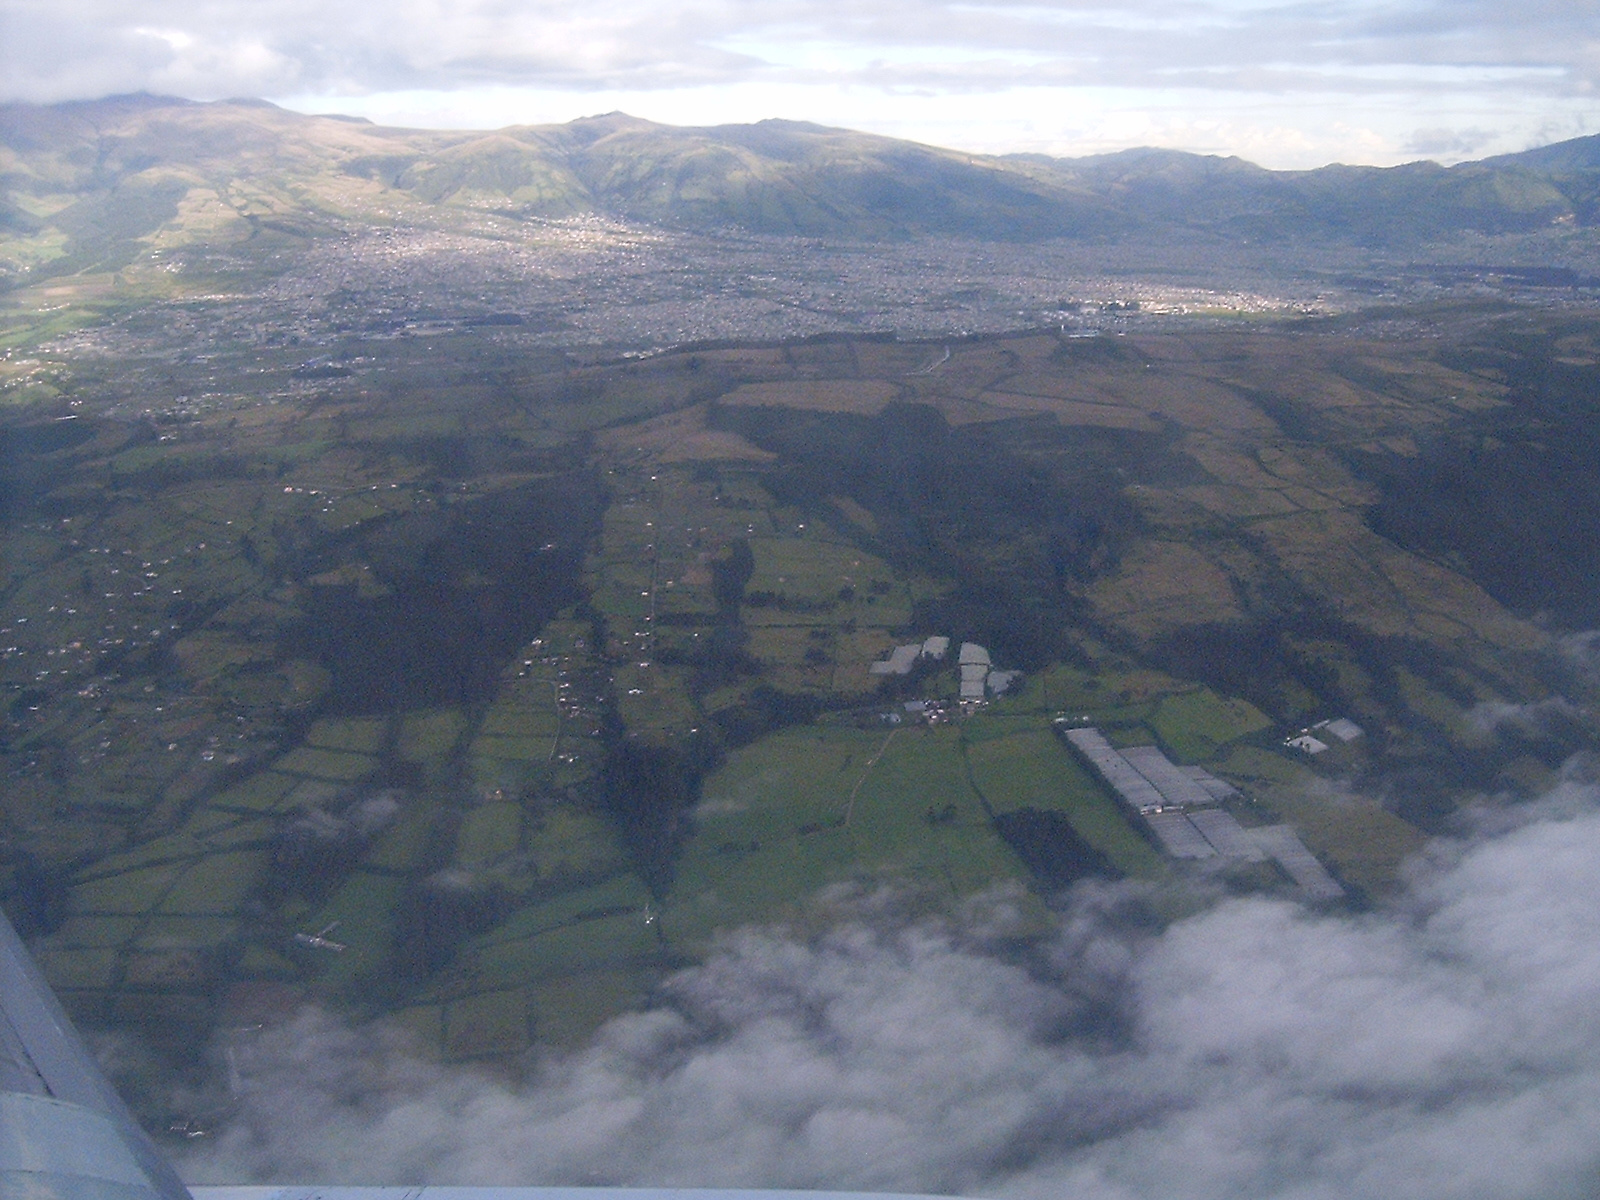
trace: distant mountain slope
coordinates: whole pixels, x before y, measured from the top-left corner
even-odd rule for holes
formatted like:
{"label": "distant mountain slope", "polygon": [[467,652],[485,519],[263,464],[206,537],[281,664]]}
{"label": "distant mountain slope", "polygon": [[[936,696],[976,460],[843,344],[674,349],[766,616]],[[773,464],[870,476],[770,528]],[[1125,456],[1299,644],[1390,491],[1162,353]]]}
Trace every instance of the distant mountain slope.
{"label": "distant mountain slope", "polygon": [[1530,229],[1575,218],[1574,198],[1563,191],[1554,177],[1511,156],[1493,165],[1471,162],[1448,168],[1427,161],[1387,168],[1334,165],[1311,171],[1274,172],[1238,159],[1143,149],[1077,160],[1044,160],[1040,167],[1056,177],[1106,199],[1115,197],[1130,216],[1147,226],[1178,226],[1221,234],[1267,238],[1316,237],[1380,245],[1413,242],[1467,230],[1500,233]]}
{"label": "distant mountain slope", "polygon": [[449,222],[473,211],[528,218],[597,213],[677,227],[871,239],[950,234],[1007,241],[1140,235],[1336,241],[1395,247],[1468,231],[1503,233],[1560,224],[1600,224],[1600,137],[1449,168],[1425,162],[1387,169],[1335,166],[1304,172],[1272,172],[1241,160],[1149,149],[1071,160],[1032,156],[981,156],[794,121],[679,129],[612,113],[563,125],[469,132],[390,129],[347,118],[303,116],[255,100],[202,104],[147,95],[59,105],[0,107],[0,273],[9,280],[123,266],[145,248],[316,232],[407,217]]}

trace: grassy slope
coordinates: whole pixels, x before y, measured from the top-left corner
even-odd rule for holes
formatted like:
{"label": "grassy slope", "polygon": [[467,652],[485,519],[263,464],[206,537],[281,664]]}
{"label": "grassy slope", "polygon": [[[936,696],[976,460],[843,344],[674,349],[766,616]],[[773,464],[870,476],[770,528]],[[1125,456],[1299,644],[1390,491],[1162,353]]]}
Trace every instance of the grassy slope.
{"label": "grassy slope", "polygon": [[1330,167],[1308,172],[1270,172],[1238,160],[1145,150],[1078,160],[976,156],[887,138],[784,121],[702,128],[666,127],[616,114],[562,125],[467,133],[390,129],[350,120],[299,115],[259,102],[188,103],[151,96],[52,106],[0,107],[0,272],[13,279],[125,268],[162,233],[162,245],[242,246],[268,235],[303,237],[410,216],[450,225],[474,210],[548,219],[595,211],[682,227],[870,238],[936,233],[1003,239],[1207,232],[1220,237],[1327,238],[1377,244],[1411,243],[1463,231],[1505,232],[1591,219],[1598,169],[1585,141],[1565,155],[1547,151],[1448,168],[1424,162],[1391,169]]}

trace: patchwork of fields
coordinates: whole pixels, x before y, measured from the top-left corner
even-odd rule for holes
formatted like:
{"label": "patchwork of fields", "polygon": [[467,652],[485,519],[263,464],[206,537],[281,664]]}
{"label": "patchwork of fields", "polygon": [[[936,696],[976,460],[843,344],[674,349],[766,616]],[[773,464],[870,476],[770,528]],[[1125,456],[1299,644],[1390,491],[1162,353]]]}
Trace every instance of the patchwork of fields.
{"label": "patchwork of fields", "polygon": [[[1287,821],[1360,904],[1382,899],[1409,855],[1468,798],[1529,793],[1598,732],[1587,709],[1505,731],[1483,716],[1573,693],[1554,635],[1449,555],[1379,533],[1370,516],[1423,441],[1517,403],[1517,380],[1451,342],[1382,341],[1312,329],[1071,339],[1045,334],[927,344],[870,338],[691,350],[614,363],[497,361],[484,341],[441,337],[426,352],[399,342],[315,383],[263,365],[263,394],[132,415],[109,373],[5,414],[0,434],[27,477],[7,490],[0,679],[6,690],[0,887],[63,999],[89,1025],[125,1024],[176,1047],[316,999],[365,1016],[391,1014],[446,1059],[496,1059],[581,1038],[738,925],[812,920],[839,896],[891,888],[903,903],[937,913],[997,886],[1029,892],[1036,916],[1059,890],[1088,875],[1169,883],[1184,877],[1051,732],[1056,716],[1092,721],[1117,746],[1153,744],[1238,786],[1229,808],[1245,826]],[[954,661],[920,661],[907,676],[868,673],[894,645],[932,634],[980,642],[1023,677],[1013,691],[961,716]],[[1345,715],[1368,733],[1313,760],[1283,742],[1312,721]],[[1220,888],[1289,889],[1268,864],[1215,867]]]}

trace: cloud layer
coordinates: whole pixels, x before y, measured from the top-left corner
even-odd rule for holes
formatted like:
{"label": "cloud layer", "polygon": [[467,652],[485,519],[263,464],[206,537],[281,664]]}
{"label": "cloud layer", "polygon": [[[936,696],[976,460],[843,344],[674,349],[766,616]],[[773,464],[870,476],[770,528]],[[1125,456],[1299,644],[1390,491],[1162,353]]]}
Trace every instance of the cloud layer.
{"label": "cloud layer", "polygon": [[1362,915],[1318,915],[1283,900],[1229,899],[1156,932],[1133,891],[1100,888],[1078,894],[1047,951],[1019,958],[986,919],[951,926],[907,925],[865,910],[815,939],[749,930],[672,984],[669,1004],[611,1023],[586,1050],[543,1062],[523,1084],[417,1060],[392,1031],[348,1028],[311,1011],[238,1053],[245,1091],[233,1125],[186,1166],[192,1180],[824,1186],[1098,1200],[1261,1197],[1541,1197],[1592,1196],[1600,1178],[1600,794],[1590,784],[1569,782],[1518,826],[1470,845],[1436,847],[1401,907]]}
{"label": "cloud layer", "polygon": [[335,0],[251,0],[199,5],[167,0],[8,0],[0,17],[0,98],[50,101],[141,89],[206,98],[259,94],[348,111],[379,95],[378,116],[412,107],[453,124],[463,119],[442,96],[469,95],[468,108],[542,112],[621,102],[653,118],[714,111],[828,120],[842,114],[879,131],[920,124],[934,140],[977,147],[984,133],[960,122],[963,96],[1008,97],[1010,106],[979,105],[995,148],[1046,148],[1131,135],[1168,144],[1249,151],[1252,129],[1268,159],[1305,141],[1344,146],[1357,158],[1407,151],[1448,155],[1577,133],[1600,112],[1600,21],[1590,5],[1544,0],[1509,7],[1480,0],[1340,0],[1322,5],[1283,0],[1130,0],[1114,6],[1094,0],[871,0],[846,6],[833,0],[602,0],[581,6],[549,0]]}
{"label": "cloud layer", "polygon": [[5,7],[13,94],[79,93],[96,70],[110,87],[164,85],[218,96],[309,89],[388,90],[488,82],[597,88],[731,82],[761,76],[815,81],[826,79],[911,87],[1008,88],[1021,84],[1293,91],[1382,91],[1400,82],[1413,89],[1586,90],[1600,80],[1600,22],[1585,6],[1552,0],[1509,7],[1470,0],[1408,0],[1380,5],[1353,0],[1317,6],[1273,0],[1223,0],[1181,5],[1149,0],[1113,5],[1074,0],[1021,4],[1000,0],[878,0],[848,7],[825,0],[686,0],[670,4],[609,0],[581,6],[544,0],[508,4],[487,0],[310,3],[306,0],[252,0],[199,6],[168,0],[13,0]]}

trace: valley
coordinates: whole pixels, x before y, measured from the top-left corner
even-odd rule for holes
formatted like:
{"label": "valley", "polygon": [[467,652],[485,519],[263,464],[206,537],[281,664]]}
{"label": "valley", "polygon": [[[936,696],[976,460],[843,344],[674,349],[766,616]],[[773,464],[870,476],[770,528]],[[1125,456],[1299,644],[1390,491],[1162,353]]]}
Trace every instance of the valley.
{"label": "valley", "polygon": [[[64,191],[76,160],[14,154],[12,279],[0,302],[0,702],[0,897],[74,1017],[90,1029],[134,1031],[147,1051],[120,1080],[148,1125],[182,1137],[225,1119],[230,1101],[195,1045],[227,1046],[308,1003],[404,1027],[427,1057],[505,1069],[584,1039],[744,926],[816,929],[864,902],[935,917],[990,906],[1005,944],[1026,948],[1066,888],[1124,879],[1157,925],[1227,895],[1281,895],[1359,912],[1398,893],[1407,857],[1475,811],[1532,799],[1596,745],[1594,415],[1600,400],[1600,337],[1584,227],[1546,222],[1381,246],[1167,236],[983,238],[952,215],[874,234],[818,206],[813,227],[583,208],[597,192],[426,191],[423,167],[351,156],[402,134],[223,105],[224,131],[309,128],[345,157],[244,193],[177,156]],[[1065,736],[1092,728],[1129,761],[1217,783],[1216,804],[1192,828],[1281,852],[1178,857]],[[51,219],[180,169],[196,176],[103,245]],[[1281,866],[1301,842],[1335,886],[1311,891]],[[1011,165],[1037,198],[1046,167]]]}
{"label": "valley", "polygon": [[[52,981],[82,1021],[131,1025],[181,1044],[315,998],[366,1015],[391,1014],[449,1059],[505,1056],[578,1038],[743,923],[801,922],[836,889],[882,887],[933,911],[1006,887],[1039,897],[1083,876],[1150,880],[1181,909],[1186,887],[1293,890],[1267,863],[1179,867],[1051,731],[1059,718],[1093,722],[1119,746],[1154,744],[1234,785],[1245,824],[1290,823],[1359,907],[1396,887],[1399,863],[1473,798],[1533,795],[1596,730],[1560,636],[1438,547],[1385,537],[1372,521],[1424,453],[1518,407],[1582,405],[1592,367],[1527,392],[1534,347],[1568,360],[1593,351],[1595,326],[1552,316],[1441,308],[1430,341],[1383,341],[1328,321],[1273,331],[1064,336],[1060,331],[925,342],[845,337],[670,353],[597,365],[549,354],[488,385],[477,335],[439,336],[404,384],[380,360],[260,401],[130,415],[120,381],[12,411],[7,450],[32,473],[9,492],[5,646],[8,891]],[[960,712],[953,658],[893,676],[868,670],[899,642],[936,632],[981,644],[1022,677],[1011,691]],[[1327,717],[1353,717],[1368,735],[1312,758],[1285,741]],[[948,720],[908,716],[905,700],[940,701]],[[229,372],[225,356],[188,368]]]}

